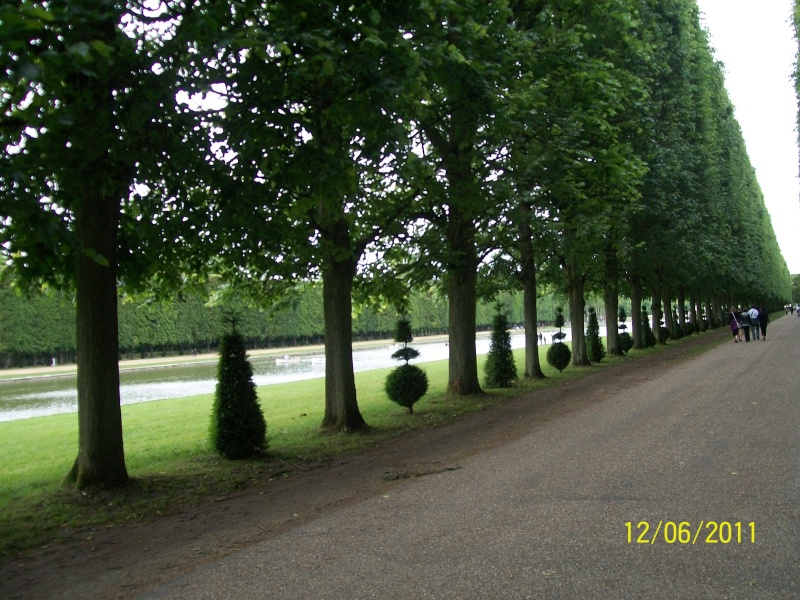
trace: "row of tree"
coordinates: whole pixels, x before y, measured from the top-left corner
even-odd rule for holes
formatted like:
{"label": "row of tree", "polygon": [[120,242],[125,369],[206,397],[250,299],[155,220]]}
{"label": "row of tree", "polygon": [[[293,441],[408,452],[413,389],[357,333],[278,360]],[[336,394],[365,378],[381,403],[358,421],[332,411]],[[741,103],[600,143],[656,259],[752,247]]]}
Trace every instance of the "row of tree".
{"label": "row of tree", "polygon": [[[367,427],[358,408],[352,365],[353,303],[390,302],[407,312],[409,290],[439,287],[447,294],[450,339],[449,391],[461,395],[481,394],[474,343],[478,298],[504,290],[522,290],[527,343],[525,375],[542,378],[537,349],[537,290],[546,285],[567,294],[573,334],[573,365],[589,365],[584,336],[585,294],[604,294],[606,314],[616,315],[619,295],[631,297],[634,344],[643,345],[638,311],[644,297],[653,298],[653,322],[675,328],[670,304],[677,302],[679,322],[721,313],[726,302],[782,304],[789,296],[789,278],[736,119],[693,0],[425,0],[412,4],[381,0],[353,4],[330,0],[228,1],[9,0],[0,9],[1,109],[0,228],[7,269],[20,283],[76,289],[78,370],[79,454],[69,478],[82,486],[126,481],[118,391],[118,285],[168,294],[219,275],[233,295],[245,290],[265,304],[289,298],[304,282],[321,280],[326,361],[324,428],[356,431]],[[607,351],[618,353],[617,331],[611,327]]]}

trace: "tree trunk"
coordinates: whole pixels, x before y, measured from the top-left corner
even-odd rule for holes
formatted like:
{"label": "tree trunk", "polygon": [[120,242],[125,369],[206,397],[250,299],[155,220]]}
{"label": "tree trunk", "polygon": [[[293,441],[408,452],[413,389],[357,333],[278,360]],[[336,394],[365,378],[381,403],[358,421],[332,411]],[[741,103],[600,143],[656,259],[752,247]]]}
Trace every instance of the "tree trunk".
{"label": "tree trunk", "polygon": [[[323,308],[325,339],[325,411],[321,427],[325,429],[351,431],[363,430],[368,427],[361,414],[357,402],[352,355],[352,289],[355,272],[355,262],[351,257],[339,261],[334,250],[326,260],[322,271],[323,281]],[[344,222],[339,222],[337,229],[345,226]]]}
{"label": "tree trunk", "polygon": [[476,290],[477,274],[474,268],[452,269],[448,271],[447,283],[449,307],[449,367],[448,392],[460,395],[474,395],[483,393],[478,377],[476,350]]}
{"label": "tree trunk", "polygon": [[630,278],[631,296],[631,321],[632,335],[635,349],[644,349],[644,342],[642,334],[641,322],[642,314],[642,290],[639,276],[635,276]]}
{"label": "tree trunk", "polygon": [[691,292],[689,300],[689,322],[693,324],[696,330],[697,322],[697,310],[698,302],[696,296]]}
{"label": "tree trunk", "polygon": [[712,300],[712,313],[718,325],[721,326],[725,324],[725,319],[724,321],[723,314],[722,303],[718,296],[714,296]]}
{"label": "tree trunk", "polygon": [[657,278],[656,278],[652,288],[652,329],[658,343],[667,343],[661,333],[661,321],[663,317],[662,312],[661,300],[662,290]]}
{"label": "tree trunk", "polygon": [[679,323],[682,327],[686,325],[686,309],[685,305],[686,299],[685,291],[683,286],[679,286],[678,291],[677,304],[678,304],[677,308]]}
{"label": "tree trunk", "polygon": [[572,344],[572,362],[573,366],[591,366],[587,353],[585,334],[585,321],[584,280],[582,277],[574,275],[568,278],[568,291]]}
{"label": "tree trunk", "polygon": [[78,418],[78,455],[65,481],[81,489],[89,487],[110,487],[125,484],[128,480],[124,456],[119,387],[116,255],[120,201],[98,194],[85,196],[75,209],[75,230],[78,247],[76,271],[76,319]]}
{"label": "tree trunk", "polygon": [[665,326],[668,331],[668,336],[672,338],[677,338],[675,330],[675,324],[672,313],[671,298],[671,291],[666,289],[663,291],[663,300],[664,318]]}
{"label": "tree trunk", "polygon": [[607,282],[604,292],[604,302],[606,317],[607,339],[607,353],[611,356],[621,355],[618,326],[619,297],[618,284],[616,279]]}
{"label": "tree trunk", "polygon": [[521,278],[523,290],[523,304],[525,339],[525,365],[524,374],[525,378],[540,379],[546,378],[541,369],[539,357],[537,300],[536,269],[531,228],[528,220],[531,216],[531,212],[524,204],[520,209],[521,214],[519,228],[520,235],[519,242],[521,261]]}

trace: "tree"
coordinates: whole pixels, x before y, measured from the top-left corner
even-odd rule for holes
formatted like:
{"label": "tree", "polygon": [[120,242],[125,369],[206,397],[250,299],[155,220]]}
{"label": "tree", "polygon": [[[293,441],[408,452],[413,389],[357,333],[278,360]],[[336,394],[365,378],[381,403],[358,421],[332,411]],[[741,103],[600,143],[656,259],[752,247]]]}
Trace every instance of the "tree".
{"label": "tree", "polygon": [[[397,103],[407,95],[408,43],[399,24],[405,10],[388,1],[344,9],[337,1],[235,5],[212,3],[192,45],[196,59],[186,84],[197,90],[215,89],[222,108],[207,118],[219,149],[211,159],[223,173],[219,185],[223,193],[207,196],[208,231],[213,232],[220,270],[230,279],[249,287],[268,302],[287,297],[301,281],[322,280],[326,353],[325,406],[322,428],[358,431],[367,427],[358,407],[352,361],[352,300],[360,263],[368,246],[378,237],[402,232],[406,207],[414,196],[404,181],[403,169],[413,169],[405,128],[397,124]],[[221,34],[217,23],[226,23]]]}
{"label": "tree", "polygon": [[252,379],[253,369],[248,359],[243,337],[236,331],[235,324],[232,331],[223,337],[220,344],[217,383],[212,411],[210,431],[211,444],[215,451],[229,459],[241,459],[255,456],[266,450],[266,422],[258,402],[256,387]]}
{"label": "tree", "polygon": [[426,161],[435,177],[426,181],[425,204],[418,213],[429,224],[416,239],[419,247],[418,256],[428,259],[423,277],[429,277],[432,270],[441,273],[449,304],[449,360],[448,391],[461,395],[482,394],[478,376],[475,339],[477,269],[486,246],[480,233],[489,229],[477,226],[497,216],[498,202],[491,192],[492,158],[504,143],[494,126],[505,117],[502,96],[505,70],[509,59],[510,14],[506,2],[470,0],[462,3],[426,3],[406,32],[413,45],[419,66],[417,72],[422,88],[422,100],[414,98],[405,116]]}
{"label": "tree", "polygon": [[547,220],[555,242],[548,244],[549,254],[538,262],[546,264],[545,279],[567,293],[573,334],[572,357],[574,366],[589,364],[584,337],[585,290],[595,277],[601,277],[603,262],[596,257],[606,251],[610,240],[615,251],[622,237],[615,227],[637,199],[636,185],[642,173],[642,164],[632,153],[628,139],[637,126],[631,106],[638,107],[647,93],[636,75],[627,68],[628,56],[642,56],[646,52],[631,31],[634,4],[625,0],[595,3],[552,3],[531,14],[519,13],[532,33],[535,62],[531,62],[533,94],[528,94],[527,119],[522,120],[520,143],[511,147],[520,156],[511,158],[522,188],[528,193],[540,217]]}
{"label": "tree", "polygon": [[490,349],[484,366],[485,380],[486,386],[490,388],[505,388],[510,387],[517,377],[515,361],[511,347],[511,337],[508,330],[508,317],[502,312],[503,306],[497,303],[492,329]]}
{"label": "tree", "polygon": [[0,63],[3,69],[0,137],[4,151],[0,168],[0,208],[3,253],[18,284],[30,288],[44,282],[54,288],[75,288],[78,367],[78,455],[67,479],[78,487],[119,485],[127,482],[119,401],[117,286],[144,287],[161,273],[174,281],[184,278],[188,271],[175,267],[173,239],[190,234],[190,224],[173,221],[163,205],[178,203],[183,180],[194,178],[179,170],[206,146],[175,105],[175,57],[165,50],[178,25],[167,4],[162,15],[136,3],[130,5],[109,0],[85,0],[42,2],[15,0],[4,4],[0,18]]}

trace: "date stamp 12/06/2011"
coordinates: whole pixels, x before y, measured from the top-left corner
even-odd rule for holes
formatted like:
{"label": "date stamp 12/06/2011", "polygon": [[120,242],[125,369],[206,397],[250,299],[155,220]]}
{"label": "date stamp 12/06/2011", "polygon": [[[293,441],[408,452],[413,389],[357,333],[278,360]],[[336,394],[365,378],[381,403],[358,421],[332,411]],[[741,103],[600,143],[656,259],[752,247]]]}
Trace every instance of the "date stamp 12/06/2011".
{"label": "date stamp 12/06/2011", "polygon": [[670,521],[660,520],[657,524],[646,521],[640,521],[636,523],[630,521],[625,523],[625,529],[628,544],[654,544],[658,543],[673,544],[735,544],[756,543],[756,526],[755,522],[701,520],[698,526],[688,521]]}

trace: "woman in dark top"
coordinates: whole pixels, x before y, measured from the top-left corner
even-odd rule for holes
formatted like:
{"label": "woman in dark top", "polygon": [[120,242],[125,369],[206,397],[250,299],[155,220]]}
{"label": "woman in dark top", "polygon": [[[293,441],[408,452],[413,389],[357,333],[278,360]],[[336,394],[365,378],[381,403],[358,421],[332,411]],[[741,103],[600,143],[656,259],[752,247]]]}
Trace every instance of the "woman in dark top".
{"label": "woman in dark top", "polygon": [[739,334],[741,329],[741,325],[735,314],[733,310],[729,314],[729,326],[732,332],[735,344],[739,342]]}
{"label": "woman in dark top", "polygon": [[769,322],[769,317],[766,310],[763,306],[759,311],[758,320],[760,326],[761,336],[761,340],[766,340],[767,326]]}

